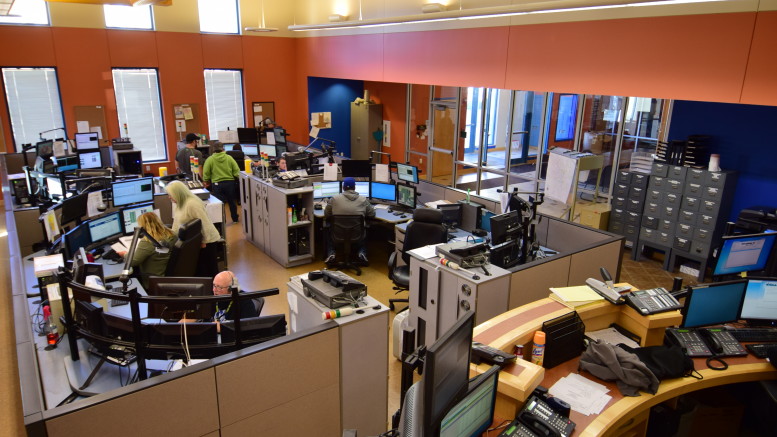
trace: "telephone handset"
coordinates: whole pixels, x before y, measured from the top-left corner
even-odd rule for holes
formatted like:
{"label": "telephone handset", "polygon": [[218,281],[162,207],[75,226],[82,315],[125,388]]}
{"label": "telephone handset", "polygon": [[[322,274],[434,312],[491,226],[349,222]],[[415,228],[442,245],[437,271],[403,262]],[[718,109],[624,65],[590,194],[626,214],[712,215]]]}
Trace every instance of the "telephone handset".
{"label": "telephone handset", "polygon": [[727,356],[743,356],[748,354],[745,348],[735,339],[731,333],[722,328],[704,328],[698,329],[668,328],[666,332],[667,338],[675,344],[686,349],[686,354],[690,357]]}
{"label": "telephone handset", "polygon": [[570,436],[575,427],[575,423],[552,409],[548,403],[535,394],[529,398],[521,411],[517,416],[514,422],[510,424],[500,436],[509,437],[525,436],[530,437],[566,437]]}
{"label": "telephone handset", "polygon": [[701,329],[700,331],[703,338],[713,354],[718,356],[724,352],[724,348],[721,340],[708,329]]}

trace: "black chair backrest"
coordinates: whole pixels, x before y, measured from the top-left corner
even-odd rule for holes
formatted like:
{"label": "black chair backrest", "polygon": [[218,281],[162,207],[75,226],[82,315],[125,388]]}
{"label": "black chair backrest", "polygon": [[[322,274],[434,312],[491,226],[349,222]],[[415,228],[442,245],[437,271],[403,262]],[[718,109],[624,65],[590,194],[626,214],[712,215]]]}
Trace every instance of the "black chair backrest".
{"label": "black chair backrest", "polygon": [[196,219],[181,226],[178,233],[179,239],[171,249],[168,264],[165,272],[165,276],[178,276],[191,277],[196,276],[197,265],[203,237],[201,231],[202,227],[200,219]]}
{"label": "black chair backrest", "polygon": [[332,241],[336,244],[340,244],[348,242],[357,242],[362,240],[365,236],[366,232],[364,216],[360,215],[333,215],[330,220],[330,230],[332,237]]}
{"label": "black chair backrest", "polygon": [[410,256],[407,252],[414,249],[432,244],[445,243],[447,240],[447,232],[445,228],[442,224],[443,215],[442,210],[429,208],[418,208],[414,211],[413,220],[407,227],[403,247],[402,257],[406,264],[410,264]]}

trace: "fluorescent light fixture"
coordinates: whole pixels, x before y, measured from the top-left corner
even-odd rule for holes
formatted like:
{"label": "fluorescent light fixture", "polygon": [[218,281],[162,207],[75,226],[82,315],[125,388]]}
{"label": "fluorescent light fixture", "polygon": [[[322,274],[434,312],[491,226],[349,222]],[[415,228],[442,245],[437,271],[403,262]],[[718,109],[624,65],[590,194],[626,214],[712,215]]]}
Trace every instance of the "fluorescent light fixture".
{"label": "fluorescent light fixture", "polygon": [[260,6],[260,27],[245,27],[243,31],[250,32],[273,32],[279,30],[276,28],[270,28],[266,27],[265,23],[264,4],[264,0],[262,0]]}
{"label": "fluorescent light fixture", "polygon": [[433,2],[435,3],[428,3],[423,5],[422,8],[422,12],[425,13],[434,13],[441,12],[446,10],[446,6],[440,3],[439,3]]}
{"label": "fluorescent light fixture", "polygon": [[[716,2],[726,0],[679,0],[675,1],[659,0],[550,0],[548,1],[500,6],[435,12],[431,14],[424,14],[346,21],[348,17],[343,17],[342,21],[331,20],[338,14],[329,15],[330,23],[290,25],[288,29],[292,31],[306,31],[377,27],[405,24],[439,22],[443,21],[473,19],[481,19],[522,15],[533,13],[549,13],[611,8],[691,3]],[[422,11],[428,6],[436,3],[432,3],[422,6]]]}

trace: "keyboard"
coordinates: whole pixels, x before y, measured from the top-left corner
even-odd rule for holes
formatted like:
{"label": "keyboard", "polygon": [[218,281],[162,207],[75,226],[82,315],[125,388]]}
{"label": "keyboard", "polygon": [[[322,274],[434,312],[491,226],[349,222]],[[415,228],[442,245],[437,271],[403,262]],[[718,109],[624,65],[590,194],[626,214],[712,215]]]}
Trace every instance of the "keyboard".
{"label": "keyboard", "polygon": [[756,343],[750,344],[745,345],[749,352],[753,354],[756,358],[766,358],[769,349],[777,347],[777,343]]}
{"label": "keyboard", "polygon": [[728,331],[733,335],[735,339],[741,342],[777,342],[777,329],[763,328],[745,328],[743,329],[735,329]]}

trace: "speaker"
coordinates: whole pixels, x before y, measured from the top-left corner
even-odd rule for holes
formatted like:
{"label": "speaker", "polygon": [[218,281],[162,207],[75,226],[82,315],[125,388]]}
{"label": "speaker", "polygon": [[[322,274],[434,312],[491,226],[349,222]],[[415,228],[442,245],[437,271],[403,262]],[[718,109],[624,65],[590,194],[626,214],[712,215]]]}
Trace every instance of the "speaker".
{"label": "speaker", "polygon": [[27,188],[25,179],[14,179],[10,181],[11,185],[11,190],[15,199],[17,205],[20,205],[30,203],[30,196]]}
{"label": "speaker", "polygon": [[299,229],[297,235],[297,255],[310,254],[310,245],[309,236],[307,231],[303,229]]}
{"label": "speaker", "polygon": [[471,232],[480,227],[482,210],[484,205],[473,202],[464,200],[460,200],[459,203],[462,204],[462,218],[460,228],[466,231]]}

